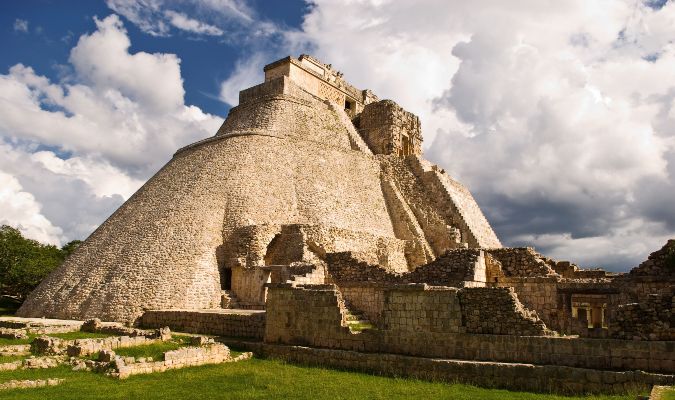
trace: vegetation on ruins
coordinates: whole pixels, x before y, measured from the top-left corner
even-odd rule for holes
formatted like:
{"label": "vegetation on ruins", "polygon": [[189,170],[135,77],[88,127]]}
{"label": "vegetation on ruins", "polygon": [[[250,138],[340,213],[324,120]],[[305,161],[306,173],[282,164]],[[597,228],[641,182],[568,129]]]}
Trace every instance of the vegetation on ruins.
{"label": "vegetation on ruins", "polygon": [[53,245],[47,245],[24,237],[19,230],[7,225],[1,225],[0,230],[0,294],[3,298],[3,303],[0,307],[0,312],[5,313],[6,309],[11,311],[13,307],[12,302],[19,303],[39,284],[44,277],[61,264],[67,256],[71,254],[80,244],[79,240],[72,241],[60,248]]}

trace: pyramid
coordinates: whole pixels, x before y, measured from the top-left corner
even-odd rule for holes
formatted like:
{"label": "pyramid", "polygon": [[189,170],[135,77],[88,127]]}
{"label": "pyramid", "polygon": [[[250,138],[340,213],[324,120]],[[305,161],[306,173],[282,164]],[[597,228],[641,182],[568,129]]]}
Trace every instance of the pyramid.
{"label": "pyramid", "polygon": [[390,100],[381,100],[369,90],[358,90],[343,79],[341,73],[310,56],[284,58],[265,67],[265,82],[240,92],[239,105],[232,108],[216,135],[179,149],[170,161],[90,235],[74,253],[33,291],[18,312],[18,316],[75,319],[99,318],[110,321],[135,322],[147,309],[209,309],[223,307],[225,291],[248,309],[265,307],[265,284],[289,278],[283,275],[325,264],[326,254],[347,251],[396,272],[411,271],[454,248],[498,248],[502,245],[468,190],[438,167],[422,159],[420,119]]}

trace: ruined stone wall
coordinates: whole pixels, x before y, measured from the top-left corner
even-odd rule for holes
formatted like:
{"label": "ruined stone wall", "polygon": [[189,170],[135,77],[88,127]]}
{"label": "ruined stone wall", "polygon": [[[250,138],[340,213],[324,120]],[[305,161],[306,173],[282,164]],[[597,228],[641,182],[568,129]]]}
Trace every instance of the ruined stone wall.
{"label": "ruined stone wall", "polygon": [[381,324],[384,309],[385,299],[384,301],[386,285],[374,283],[356,283],[350,284],[340,284],[340,291],[345,302],[345,304],[350,310],[363,313],[367,320],[375,324]]}
{"label": "ruined stone wall", "polygon": [[513,288],[466,288],[458,292],[462,311],[463,323],[466,327],[466,332],[471,333],[500,334],[534,336],[539,336],[552,334],[538,317],[536,313],[525,308],[518,299]]}
{"label": "ruined stone wall", "polygon": [[502,270],[507,277],[543,277],[557,274],[540,254],[535,252],[533,248],[527,247],[525,248],[508,248],[486,249],[485,251],[500,262],[502,266]]}
{"label": "ruined stone wall", "polygon": [[265,312],[254,311],[220,312],[209,310],[149,310],[144,313],[139,322],[141,326],[149,328],[158,328],[167,326],[174,331],[218,335],[231,337],[262,338],[264,333],[266,316]]}
{"label": "ruined stone wall", "polygon": [[661,249],[652,253],[648,257],[648,259],[635,268],[630,271],[630,275],[639,276],[675,276],[675,239],[670,239]]}
{"label": "ruined stone wall", "polygon": [[557,288],[558,282],[555,277],[526,277],[524,278],[510,277],[499,279],[498,287],[513,288],[519,299],[522,304],[529,309],[536,311],[538,315],[551,329],[560,330],[561,326],[559,322],[558,299],[558,295]]}
{"label": "ruined stone wall", "polygon": [[[606,339],[586,339],[563,337],[504,335],[461,333],[460,327],[454,324],[458,321],[456,304],[460,302],[452,297],[456,289],[443,288],[439,290],[419,285],[391,290],[387,295],[391,299],[400,297],[401,301],[387,301],[385,308],[384,320],[397,324],[396,329],[388,329],[386,325],[377,329],[371,329],[358,333],[352,333],[343,325],[346,312],[339,293],[329,286],[314,288],[293,289],[289,285],[285,287],[271,287],[267,313],[271,318],[266,326],[265,342],[407,355],[427,357],[499,362],[527,363],[608,370],[612,369],[635,370],[675,374],[675,349],[666,341],[641,341]],[[434,309],[435,300],[431,303],[428,296],[439,296],[438,300],[447,316],[445,323],[437,324],[424,311],[439,312],[441,308]],[[421,320],[422,329],[414,329],[417,320]],[[456,326],[458,333],[450,331]]]}
{"label": "ruined stone wall", "polygon": [[265,265],[287,265],[295,261],[313,263],[321,263],[325,258],[327,253],[350,251],[366,256],[391,271],[408,270],[404,254],[406,242],[392,237],[375,235],[367,232],[349,230],[327,225],[290,224],[284,225],[266,224],[264,225],[253,225],[240,228],[224,239],[223,253],[226,265],[231,265],[236,258],[237,263],[249,267]]}
{"label": "ruined stone wall", "polygon": [[485,266],[482,249],[456,249],[448,251],[435,260],[428,264],[421,266],[410,272],[399,273],[388,270],[379,265],[375,265],[358,258],[351,252],[326,253],[327,270],[336,284],[340,285],[347,283],[362,283],[366,282],[395,284],[416,283],[424,283],[436,286],[445,286],[464,287],[467,283],[485,284]]}
{"label": "ruined stone wall", "polygon": [[610,331],[610,335],[616,338],[634,340],[664,340],[675,341],[675,327],[674,323],[675,307],[675,293],[671,293],[666,295],[651,294],[646,301],[638,303],[631,303],[618,306],[614,315]]}

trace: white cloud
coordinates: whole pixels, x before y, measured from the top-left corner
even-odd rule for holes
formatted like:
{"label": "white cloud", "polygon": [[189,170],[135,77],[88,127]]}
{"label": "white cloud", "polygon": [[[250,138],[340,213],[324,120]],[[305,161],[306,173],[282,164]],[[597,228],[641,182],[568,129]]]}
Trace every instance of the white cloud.
{"label": "white cloud", "polygon": [[[185,105],[179,59],[171,54],[129,53],[129,39],[118,17],[113,15],[101,20],[95,20],[97,30],[81,37],[71,52],[72,75],[57,82],[37,74],[32,68],[19,64],[11,67],[8,74],[0,76],[0,170],[17,181],[22,191],[28,193],[42,206],[41,215],[64,232],[57,240],[83,239],[126,199],[180,147],[213,134],[222,122],[220,118],[202,112],[198,107]],[[7,212],[0,207],[0,219],[8,219]]]}
{"label": "white cloud", "polygon": [[41,212],[41,206],[36,200],[32,194],[24,191],[20,184],[16,178],[0,170],[0,210],[4,210],[0,216],[0,225],[9,225],[17,228],[27,237],[44,243],[55,244],[61,244],[62,240],[62,230],[51,223]]}
{"label": "white cloud", "polygon": [[173,11],[168,11],[164,13],[169,19],[170,23],[175,27],[182,30],[198,34],[203,34],[213,36],[220,36],[224,34],[222,30],[216,27],[188,17],[184,14]]}
{"label": "white cloud", "polygon": [[258,25],[262,23],[267,33],[274,33],[277,29],[270,29],[269,22],[256,21],[255,13],[244,1],[232,0],[181,0],[177,1],[155,0],[107,0],[108,7],[126,18],[144,32],[154,36],[171,36],[173,28],[196,35],[223,36],[226,32],[230,35],[239,35],[244,31],[255,28],[251,25]]}
{"label": "white cloud", "polygon": [[261,83],[263,79],[263,75],[262,71],[265,64],[271,60],[266,60],[262,53],[254,53],[251,57],[237,62],[234,70],[226,80],[222,82],[220,92],[220,99],[231,106],[237,106],[239,99],[239,91]]}
{"label": "white cloud", "polygon": [[17,18],[14,23],[13,28],[15,32],[27,33],[29,28],[29,23],[27,20],[19,19]]}

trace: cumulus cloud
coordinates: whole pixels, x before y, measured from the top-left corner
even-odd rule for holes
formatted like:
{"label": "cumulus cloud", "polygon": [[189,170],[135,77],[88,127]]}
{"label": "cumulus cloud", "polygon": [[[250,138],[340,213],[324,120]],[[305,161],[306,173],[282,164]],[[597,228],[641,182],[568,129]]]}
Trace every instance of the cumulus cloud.
{"label": "cumulus cloud", "polygon": [[0,225],[8,225],[19,228],[23,233],[29,237],[44,243],[55,244],[60,244],[62,240],[62,230],[51,223],[41,212],[41,206],[36,200],[32,194],[24,191],[18,180],[13,176],[0,171],[0,209],[4,211],[0,216]]}
{"label": "cumulus cloud", "polygon": [[[287,49],[292,52],[308,51],[333,64],[357,87],[373,89],[381,98],[392,98],[422,118],[427,158],[438,163],[471,188],[505,245],[534,245],[546,254],[588,265],[599,265],[624,270],[637,263],[675,232],[675,207],[671,206],[675,191],[675,145],[674,141],[675,49],[675,2],[587,1],[546,2],[532,1],[509,2],[495,1],[474,2],[430,0],[412,3],[391,1],[338,2],[317,0],[305,16],[301,32],[287,32]],[[231,77],[232,82],[246,75],[243,71]]]}
{"label": "cumulus cloud", "polygon": [[14,31],[17,32],[23,33],[27,33],[29,28],[29,22],[26,20],[16,18],[14,23],[13,26]]}
{"label": "cumulus cloud", "polygon": [[263,79],[263,75],[262,71],[265,64],[271,61],[261,53],[257,52],[250,57],[244,60],[240,60],[236,63],[235,68],[228,78],[221,83],[220,94],[220,99],[224,102],[232,106],[236,106],[239,100],[238,93],[243,89],[248,88],[261,83]]}
{"label": "cumulus cloud", "polygon": [[[26,192],[42,207],[38,214],[63,231],[60,235],[52,235],[52,242],[84,238],[172,156],[177,148],[214,134],[222,120],[185,103],[179,59],[171,54],[129,53],[130,42],[122,23],[115,14],[101,20],[95,20],[97,30],[81,37],[69,56],[73,73],[62,81],[53,81],[38,74],[30,67],[20,64],[11,67],[8,74],[0,76],[0,170],[20,184],[5,196],[21,200]],[[11,220],[12,210],[1,208],[0,217]],[[24,233],[38,239],[37,230],[24,229]]]}

